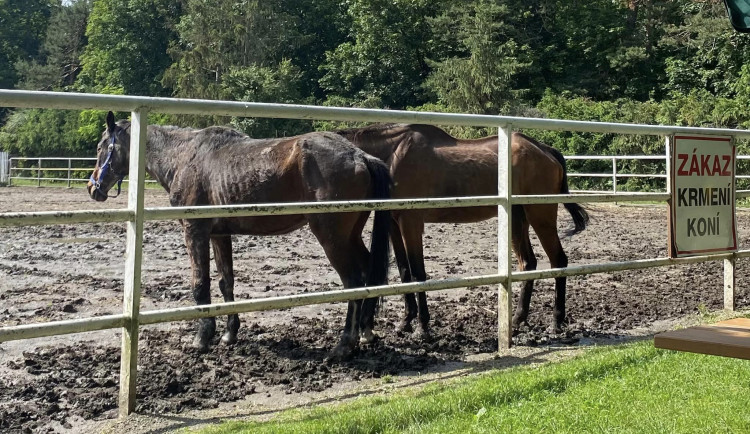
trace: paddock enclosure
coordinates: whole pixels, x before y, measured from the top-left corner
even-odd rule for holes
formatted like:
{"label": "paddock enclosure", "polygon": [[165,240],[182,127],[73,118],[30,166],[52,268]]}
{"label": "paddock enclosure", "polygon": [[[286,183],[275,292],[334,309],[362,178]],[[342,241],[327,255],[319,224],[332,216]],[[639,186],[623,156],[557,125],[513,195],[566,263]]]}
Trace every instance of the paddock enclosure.
{"label": "paddock enclosure", "polygon": [[[745,268],[741,259],[748,255],[745,232],[750,215],[737,212],[739,253],[676,259],[666,259],[666,207],[600,204],[596,202],[664,201],[667,193],[575,196],[574,201],[588,204],[592,225],[577,236],[561,240],[570,260],[569,268],[549,271],[542,255],[537,272],[511,272],[507,210],[511,203],[559,203],[572,200],[571,196],[509,196],[507,185],[507,137],[512,128],[539,128],[665,135],[678,132],[748,135],[745,131],[593,123],[553,120],[368,110],[38,92],[0,91],[0,106],[133,110],[134,137],[138,137],[147,110],[174,113],[194,113],[209,110],[228,115],[314,118],[498,126],[500,134],[499,197],[373,202],[333,205],[345,210],[478,205],[499,205],[499,218],[479,224],[428,225],[424,242],[429,282],[339,291],[340,282],[307,230],[280,237],[236,237],[236,303],[215,304],[208,308],[191,306],[188,265],[177,217],[282,212],[320,212],[331,204],[259,205],[227,209],[167,209],[166,193],[143,189],[142,149],[135,139],[131,151],[131,188],[128,197],[105,205],[93,203],[82,189],[0,188],[0,413],[1,429],[73,426],[77,421],[113,417],[133,411],[177,412],[197,408],[208,408],[278,387],[290,393],[323,390],[347,381],[410,372],[424,372],[470,359],[475,354],[504,350],[510,342],[509,317],[511,298],[505,287],[513,281],[568,275],[568,329],[563,335],[549,335],[545,331],[552,304],[551,280],[541,280],[531,306],[530,327],[512,338],[514,346],[585,345],[593,339],[618,339],[700,311],[747,305]],[[351,298],[440,289],[433,296],[433,340],[424,342],[392,332],[401,307],[399,297],[389,297],[376,322],[381,341],[361,348],[352,361],[331,365],[323,360],[336,343],[342,312],[341,301]],[[203,356],[188,349],[193,324],[177,320],[267,308],[272,301],[279,310],[245,313],[237,346],[217,347]],[[723,290],[727,274],[737,278],[734,292]],[[559,214],[561,231],[572,225],[564,213]],[[722,262],[731,272],[722,273]]]}

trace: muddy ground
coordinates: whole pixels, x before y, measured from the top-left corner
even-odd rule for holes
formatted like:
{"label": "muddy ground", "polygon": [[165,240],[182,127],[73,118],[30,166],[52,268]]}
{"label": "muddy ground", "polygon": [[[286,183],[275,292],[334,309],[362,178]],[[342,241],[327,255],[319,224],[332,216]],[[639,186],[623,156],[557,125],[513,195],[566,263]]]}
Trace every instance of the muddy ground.
{"label": "muddy ground", "polygon": [[[324,359],[337,342],[346,307],[341,303],[241,315],[239,342],[231,347],[217,345],[206,355],[190,349],[195,324],[187,322],[141,328],[137,412],[144,414],[183,414],[248,399],[259,405],[295,401],[293,397],[351,388],[370,380],[459,369],[496,350],[496,288],[484,286],[430,293],[433,338],[427,342],[393,332],[403,309],[400,297],[388,297],[379,315],[376,330],[382,338],[375,344],[361,348],[350,362],[331,364]],[[83,224],[0,229],[0,326],[69,319],[121,312],[125,224]],[[119,331],[113,330],[0,344],[0,432],[80,432],[103,426],[97,422],[116,419],[119,369]],[[547,348],[576,348],[598,342],[622,339],[656,324],[723,307],[721,262],[683,266],[568,278],[568,328],[562,335],[548,335],[553,296],[553,280],[538,281],[528,326],[513,338],[521,355]],[[340,280],[328,264],[320,247],[306,228],[280,237],[234,237],[236,281],[235,293],[237,300],[340,288]],[[588,230],[562,241],[571,265],[666,257],[666,210],[665,206],[588,205],[592,220]],[[146,222],[144,241],[142,310],[192,305],[189,284],[189,267],[178,222]],[[496,220],[478,224],[429,224],[425,238],[427,272],[433,279],[495,273],[496,269]],[[126,206],[125,196],[103,203],[93,203],[82,189],[14,188],[0,188],[0,212],[44,210],[117,208]],[[737,270],[738,308],[748,307],[750,279],[745,261],[739,261]],[[737,215],[740,248],[749,248],[750,213],[741,210]],[[167,206],[166,194],[155,189],[147,194],[146,206]],[[549,265],[537,241],[533,238],[540,269]],[[536,357],[508,357],[503,364],[527,363]],[[560,231],[571,227],[570,219],[561,207]],[[219,318],[217,337],[222,333],[225,319]],[[214,282],[214,301],[221,298]],[[397,281],[394,265],[391,280]]]}

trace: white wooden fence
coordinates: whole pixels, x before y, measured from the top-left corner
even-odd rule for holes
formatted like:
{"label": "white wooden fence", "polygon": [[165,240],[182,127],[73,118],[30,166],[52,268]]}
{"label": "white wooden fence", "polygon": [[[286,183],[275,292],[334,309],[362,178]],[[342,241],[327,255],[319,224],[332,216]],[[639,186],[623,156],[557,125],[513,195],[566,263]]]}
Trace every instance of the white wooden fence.
{"label": "white wooden fence", "polygon": [[[568,177],[611,178],[612,193],[618,193],[618,179],[637,178],[651,178],[666,179],[668,175],[667,159],[666,156],[644,155],[618,156],[597,156],[582,155],[578,156],[565,156],[565,160],[598,160],[611,161],[611,172],[607,173],[599,172],[568,172]],[[617,163],[622,161],[659,161],[664,162],[664,172],[656,173],[624,173],[619,171]],[[575,190],[575,192],[584,193],[600,193],[604,190]],[[750,155],[737,155],[736,160],[750,160]],[[750,179],[750,175],[736,175],[736,179]]]}
{"label": "white wooden fence", "polygon": [[[38,186],[42,186],[42,183],[53,182],[66,182],[68,188],[72,188],[74,182],[84,186],[88,182],[89,176],[94,169],[96,158],[56,157],[12,157],[8,159],[7,179],[6,182],[11,186],[14,180],[19,181],[34,181]],[[84,167],[73,167],[73,161],[78,162],[88,162],[91,164]],[[84,172],[85,176],[73,176],[74,172]],[[146,180],[146,182],[154,183],[156,181],[150,180]],[[48,176],[51,172],[53,176]],[[33,165],[29,164],[30,161]]]}
{"label": "white wooden fence", "polygon": [[0,184],[10,183],[10,163],[9,154],[6,152],[0,152]]}
{"label": "white wooden fence", "polygon": [[[121,415],[128,415],[135,407],[139,326],[156,323],[389,295],[480,285],[499,284],[498,338],[500,351],[511,345],[511,284],[515,281],[649,268],[723,259],[725,268],[725,308],[734,309],[734,263],[737,258],[750,257],[750,250],[722,254],[673,259],[659,258],[622,262],[592,264],[556,269],[512,272],[510,249],[510,204],[589,202],[665,201],[670,197],[668,184],[666,193],[634,193],[538,196],[511,196],[510,150],[509,139],[513,128],[519,128],[658,135],[667,137],[667,156],[669,148],[669,136],[676,133],[730,135],[740,138],[750,138],[750,131],[738,130],[603,123],[497,116],[417,112],[294,105],[65,93],[0,90],[0,106],[8,107],[131,111],[130,188],[128,192],[128,209],[0,213],[0,227],[9,226],[98,222],[127,222],[127,238],[123,310],[122,314],[0,328],[0,342],[106,329],[121,328],[123,333],[121,360],[119,405]],[[159,113],[338,120],[343,121],[400,122],[452,125],[472,125],[498,128],[498,195],[488,197],[239,205],[225,206],[144,208],[143,196],[145,167],[146,115],[151,111]],[[141,259],[144,221],[151,220],[349,211],[474,206],[498,205],[498,273],[490,275],[331,291],[217,304],[140,312]],[[738,192],[737,197],[749,197],[748,192]]]}
{"label": "white wooden fence", "polygon": [[[6,183],[12,186],[14,181],[33,181],[38,186],[50,182],[61,182],[66,183],[68,188],[72,188],[74,184],[84,187],[90,174],[94,169],[96,158],[54,157],[13,157],[7,158],[8,153],[0,153],[0,183]],[[591,190],[571,189],[572,193],[604,193],[608,191],[618,193],[618,179],[636,178],[667,179],[666,164],[664,172],[654,173],[635,173],[621,172],[617,163],[623,161],[658,161],[666,163],[666,157],[650,155],[610,156],[575,155],[577,156],[565,156],[565,160],[600,160],[611,161],[611,172],[568,172],[568,177],[591,178],[610,178],[612,188],[608,190]],[[85,161],[91,163],[85,167],[73,167],[73,161]],[[738,155],[736,160],[750,160],[750,155]],[[737,174],[736,179],[750,179],[750,175],[741,175]],[[74,176],[73,172],[84,172],[86,176]],[[6,158],[6,167],[2,168],[3,154]],[[155,183],[154,179],[146,179],[145,183]],[[54,176],[48,176],[51,172]],[[51,165],[46,165],[47,161]]]}

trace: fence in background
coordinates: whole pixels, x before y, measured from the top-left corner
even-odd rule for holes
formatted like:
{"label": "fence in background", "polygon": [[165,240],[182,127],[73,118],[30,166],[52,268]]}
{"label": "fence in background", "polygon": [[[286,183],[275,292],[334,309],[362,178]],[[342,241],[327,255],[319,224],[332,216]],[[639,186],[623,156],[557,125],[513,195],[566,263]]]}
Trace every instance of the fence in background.
{"label": "fence in background", "polygon": [[[87,182],[91,173],[94,169],[96,158],[38,157],[15,157],[7,158],[7,153],[4,153],[7,159],[6,168],[6,178],[2,176],[2,167],[0,166],[0,182],[7,182],[10,186],[14,181],[32,181],[38,186],[48,182],[59,182],[66,183],[68,188],[72,187],[73,183],[82,184]],[[610,178],[612,187],[611,192],[618,193],[618,179],[624,179],[637,177],[648,178],[666,179],[666,170],[662,173],[639,173],[622,173],[618,171],[618,161],[658,161],[666,163],[666,158],[662,156],[641,156],[565,156],[566,160],[584,161],[593,160],[600,160],[611,161],[611,172],[568,172],[568,177],[591,178]],[[572,192],[587,193],[602,193],[610,190],[573,189]],[[76,167],[72,166],[74,161],[91,163],[84,167],[80,166]],[[746,159],[750,160],[750,156],[738,156],[737,159]],[[750,178],[750,175],[736,177],[739,178]],[[2,164],[2,153],[0,153],[0,165]],[[156,182],[147,178],[146,182]]]}
{"label": "fence in background", "polygon": [[[68,188],[73,187],[73,183],[84,185],[88,181],[90,176],[94,169],[96,158],[54,157],[13,157],[8,159],[7,180],[8,185],[13,185],[13,181],[31,181],[41,187],[43,183],[54,182],[59,182],[66,183]],[[86,162],[91,164],[74,166],[74,162]],[[150,180],[144,182],[152,183],[156,181]]]}
{"label": "fence in background", "polygon": [[[664,156],[647,155],[627,156],[565,156],[565,160],[578,161],[587,161],[591,160],[611,162],[611,171],[606,173],[602,171],[588,172],[568,172],[568,177],[599,178],[609,178],[611,186],[611,190],[596,189],[575,189],[571,191],[581,193],[601,193],[607,191],[617,193],[621,183],[618,183],[618,179],[638,178],[657,179],[667,179],[667,158]],[[663,163],[663,169],[658,173],[635,173],[621,172],[622,169],[618,167],[618,162],[624,161],[657,161]],[[735,158],[739,161],[750,161],[750,155],[739,155]],[[736,179],[750,179],[750,175],[736,175]],[[666,182],[664,190],[666,192]]]}
{"label": "fence in background", "polygon": [[[658,135],[666,137],[667,157],[671,146],[669,137],[675,133],[725,135],[750,139],[750,131],[740,130],[622,124],[495,116],[416,112],[256,103],[6,90],[0,90],[0,106],[8,107],[107,110],[131,112],[130,186],[127,209],[50,212],[0,213],[0,227],[48,224],[73,224],[95,222],[127,222],[127,234],[123,310],[121,314],[0,328],[0,342],[115,328],[123,330],[120,376],[120,415],[130,414],[135,407],[139,326],[150,324],[356,299],[479,285],[499,284],[498,323],[498,341],[501,351],[511,344],[511,284],[518,281],[646,268],[720,260],[724,262],[725,278],[724,293],[726,309],[734,308],[734,266],[737,258],[750,257],[750,250],[682,258],[654,258],[624,262],[588,264],[557,269],[512,272],[510,249],[511,204],[538,204],[542,203],[664,201],[670,198],[668,181],[666,193],[635,193],[535,196],[512,196],[510,137],[514,128]],[[149,111],[160,113],[337,120],[343,121],[396,122],[495,127],[498,131],[498,195],[485,197],[241,205],[223,206],[144,208],[143,194],[145,166],[146,116]],[[330,212],[476,206],[498,205],[498,273],[489,275],[351,289],[140,312],[140,283],[144,220],[232,217]],[[750,192],[737,192],[737,198],[750,196]]]}

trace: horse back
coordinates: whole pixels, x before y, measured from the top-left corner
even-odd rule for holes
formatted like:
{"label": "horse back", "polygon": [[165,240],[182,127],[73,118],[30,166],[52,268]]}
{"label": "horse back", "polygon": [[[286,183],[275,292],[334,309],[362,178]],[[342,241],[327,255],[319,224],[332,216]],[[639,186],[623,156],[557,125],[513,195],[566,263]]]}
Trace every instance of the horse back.
{"label": "horse back", "polygon": [[514,194],[527,195],[559,194],[562,190],[565,172],[564,161],[561,154],[555,149],[524,134],[515,132],[512,136],[511,144],[512,148],[512,160],[513,176],[512,185]]}
{"label": "horse back", "polygon": [[[260,140],[251,139],[239,133],[233,134],[217,129],[216,133],[224,139],[217,138],[215,134],[197,134],[193,153],[182,166],[177,168],[170,192],[172,206],[188,206],[347,200],[366,198],[373,187],[368,169],[367,156],[342,137],[328,133],[310,133],[289,138]],[[284,233],[303,226],[306,220],[302,215],[214,219],[214,227],[223,232],[266,235]]]}

